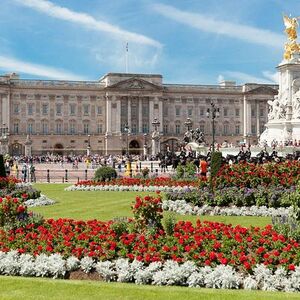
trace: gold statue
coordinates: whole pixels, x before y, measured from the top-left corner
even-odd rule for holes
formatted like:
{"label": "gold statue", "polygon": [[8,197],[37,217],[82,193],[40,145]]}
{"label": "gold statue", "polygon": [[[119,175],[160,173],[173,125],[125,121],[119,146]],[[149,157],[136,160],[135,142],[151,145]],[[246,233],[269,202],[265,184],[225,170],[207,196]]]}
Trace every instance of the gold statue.
{"label": "gold statue", "polygon": [[299,17],[289,17],[285,15],[284,14],[283,19],[285,27],[285,31],[288,37],[289,42],[285,43],[285,48],[284,59],[288,60],[291,59],[292,54],[300,51],[300,47],[298,43],[296,42],[297,36],[297,29],[299,25],[298,21]]}

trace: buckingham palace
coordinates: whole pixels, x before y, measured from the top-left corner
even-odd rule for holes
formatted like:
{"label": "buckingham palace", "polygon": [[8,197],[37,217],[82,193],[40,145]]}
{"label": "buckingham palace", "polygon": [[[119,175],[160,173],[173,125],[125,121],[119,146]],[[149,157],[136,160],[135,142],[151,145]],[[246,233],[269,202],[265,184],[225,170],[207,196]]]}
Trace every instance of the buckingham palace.
{"label": "buckingham palace", "polygon": [[151,135],[155,128],[160,132],[160,151],[164,151],[168,148],[177,151],[186,130],[187,120],[192,128],[198,128],[204,133],[206,142],[211,144],[212,136],[212,122],[206,113],[212,104],[219,110],[219,116],[215,120],[215,141],[221,144],[225,142],[235,145],[245,142],[255,144],[263,130],[268,117],[268,100],[272,100],[278,92],[278,85],[246,83],[238,86],[234,81],[224,81],[216,85],[168,84],[163,82],[163,76],[158,74],[108,73],[96,81],[31,80],[20,78],[17,73],[0,76],[0,101],[1,147],[6,146],[8,152],[12,155],[26,154],[26,149],[30,149],[30,154],[54,153],[65,154],[118,154],[128,152],[141,154],[146,147],[151,152]]}

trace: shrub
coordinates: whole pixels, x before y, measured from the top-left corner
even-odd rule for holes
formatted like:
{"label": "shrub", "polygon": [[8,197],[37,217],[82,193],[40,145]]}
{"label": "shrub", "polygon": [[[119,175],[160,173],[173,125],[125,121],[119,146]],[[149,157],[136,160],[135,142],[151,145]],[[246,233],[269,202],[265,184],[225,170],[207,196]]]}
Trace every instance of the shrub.
{"label": "shrub", "polygon": [[109,181],[116,178],[117,177],[117,173],[115,169],[111,167],[107,166],[103,166],[103,167],[98,168],[95,173],[94,178],[95,181]]}
{"label": "shrub", "polygon": [[211,176],[212,178],[216,176],[218,172],[221,167],[222,163],[222,153],[220,152],[212,152],[211,157],[210,167],[211,169]]}
{"label": "shrub", "polygon": [[167,235],[171,236],[173,235],[176,222],[175,215],[174,213],[167,213],[164,218],[163,221],[164,229]]}
{"label": "shrub", "polygon": [[0,227],[4,227],[3,226],[11,228],[21,221],[25,221],[28,217],[27,206],[23,205],[22,200],[17,198],[13,198],[9,196],[5,197],[7,198],[0,198]]}
{"label": "shrub", "polygon": [[36,189],[31,186],[21,186],[23,187],[18,187],[9,194],[10,196],[20,198],[27,200],[28,199],[36,199],[40,197],[41,196],[41,192],[40,191]]}
{"label": "shrub", "polygon": [[176,169],[176,176],[179,180],[180,179],[184,177],[184,167],[180,164],[179,164]]}
{"label": "shrub", "polygon": [[135,224],[138,231],[143,232],[148,230],[152,228],[156,230],[162,229],[162,224],[161,222],[163,217],[162,202],[160,195],[156,197],[147,195],[143,198],[137,195],[135,203],[132,206],[132,212],[133,210]]}

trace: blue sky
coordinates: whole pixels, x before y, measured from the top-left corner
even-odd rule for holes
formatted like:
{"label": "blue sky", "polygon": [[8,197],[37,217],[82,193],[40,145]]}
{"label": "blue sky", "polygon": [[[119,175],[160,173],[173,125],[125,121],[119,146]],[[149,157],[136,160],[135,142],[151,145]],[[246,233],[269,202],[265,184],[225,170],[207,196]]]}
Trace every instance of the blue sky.
{"label": "blue sky", "polygon": [[300,0],[294,0],[120,0],[1,0],[0,15],[0,73],[17,72],[24,78],[83,80],[96,80],[108,72],[125,72],[125,64],[126,43],[128,43],[128,72],[133,73],[153,73],[162,74],[166,83],[216,84],[223,79],[236,81],[240,84],[247,82],[270,83],[276,82],[276,66],[282,61],[283,47],[286,39],[282,19],[282,13],[300,16]]}

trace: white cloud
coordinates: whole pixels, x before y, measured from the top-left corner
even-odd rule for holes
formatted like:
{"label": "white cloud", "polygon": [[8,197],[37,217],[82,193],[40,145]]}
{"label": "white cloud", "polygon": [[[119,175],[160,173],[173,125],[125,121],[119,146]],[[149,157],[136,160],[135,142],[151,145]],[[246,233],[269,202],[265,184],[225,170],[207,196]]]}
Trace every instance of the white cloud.
{"label": "white cloud", "polygon": [[271,31],[237,23],[226,22],[207,15],[197,13],[185,12],[171,6],[166,5],[162,4],[155,4],[151,7],[160,14],[166,17],[174,20],[178,22],[203,31],[208,32],[225,35],[234,38],[246,41],[247,42],[269,46],[271,47],[282,48],[285,41],[284,36]]}
{"label": "white cloud", "polygon": [[264,71],[262,72],[265,77],[278,84],[279,82],[279,73],[277,72],[273,73],[269,71]]}
{"label": "white cloud", "polygon": [[[257,77],[246,73],[234,71],[227,71],[223,73],[227,76],[224,77],[230,77],[230,79],[234,79],[242,83],[249,83],[272,84],[276,83],[275,81],[269,78],[268,79],[263,77]],[[263,75],[265,76],[264,73]]]}
{"label": "white cloud", "polygon": [[1,69],[7,72],[18,72],[23,73],[55,79],[66,80],[87,80],[84,78],[76,75],[70,72],[60,69],[58,69],[42,65],[29,63],[13,58],[2,56],[0,54],[0,69]]}
{"label": "white cloud", "polygon": [[218,79],[217,80],[219,83],[225,80],[223,75],[219,74],[221,75],[218,75]]}
{"label": "white cloud", "polygon": [[153,46],[159,48],[163,47],[159,42],[146,36],[125,30],[118,27],[102,21],[97,20],[92,16],[85,13],[76,12],[64,7],[55,4],[49,1],[45,0],[14,0],[22,5],[23,5],[44,13],[52,17],[82,25],[83,26],[90,29],[103,32],[107,32],[115,37],[120,38],[124,40],[146,45]]}

